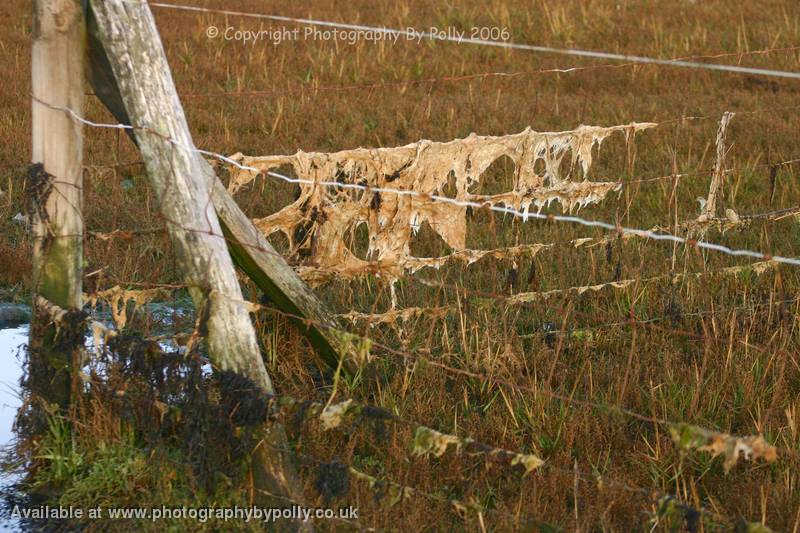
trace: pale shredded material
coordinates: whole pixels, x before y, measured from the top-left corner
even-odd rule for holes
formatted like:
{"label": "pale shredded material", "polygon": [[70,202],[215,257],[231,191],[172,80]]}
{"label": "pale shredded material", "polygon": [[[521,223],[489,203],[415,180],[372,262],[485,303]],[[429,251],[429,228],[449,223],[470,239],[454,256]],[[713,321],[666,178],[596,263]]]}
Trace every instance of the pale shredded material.
{"label": "pale shredded material", "polygon": [[170,297],[170,292],[162,288],[158,288],[141,290],[132,290],[124,289],[118,285],[112,288],[89,295],[84,294],[84,301],[88,303],[94,308],[99,300],[105,301],[109,304],[115,326],[120,331],[126,326],[127,320],[127,305],[129,301],[134,301],[134,312],[140,307],[148,303],[161,298],[165,299]]}
{"label": "pale shredded material", "polygon": [[740,457],[750,461],[762,459],[768,462],[773,462],[777,459],[778,453],[776,448],[770,444],[761,435],[755,436],[739,437],[720,432],[716,432],[688,424],[675,424],[669,428],[673,440],[680,449],[687,450],[708,451],[715,457],[720,455],[724,457],[724,468],[726,473],[735,466]]}
{"label": "pale shredded material", "polygon": [[[291,257],[301,264],[300,274],[311,283],[320,282],[319,269],[347,279],[369,271],[395,281],[407,271],[428,267],[438,268],[445,260],[460,259],[469,263],[483,257],[482,252],[466,249],[467,225],[467,207],[441,201],[432,201],[427,195],[447,196],[456,200],[480,202],[485,205],[502,205],[522,211],[539,210],[556,201],[568,212],[602,201],[609,193],[622,187],[619,182],[596,182],[588,180],[594,149],[615,132],[623,132],[629,141],[637,131],[657,126],[652,123],[633,123],[609,127],[582,126],[572,131],[542,133],[527,129],[521,133],[503,136],[479,136],[473,133],[469,137],[448,142],[421,141],[396,148],[355,149],[332,153],[299,153],[283,156],[253,157],[236,154],[230,158],[242,165],[257,170],[243,170],[231,164],[229,190],[233,193],[262,174],[289,164],[301,181],[299,196],[295,202],[270,216],[254,221],[267,236],[280,231],[289,240]],[[494,195],[473,194],[485,171],[501,157],[508,157],[515,165],[512,190]],[[411,255],[411,239],[426,222],[454,252],[443,258],[420,258]],[[359,258],[353,249],[354,236],[361,225],[366,225],[369,235],[366,255]],[[361,185],[366,187],[414,191],[407,195],[371,190],[358,190],[329,186],[323,182]],[[570,164],[562,164],[569,154]]]}
{"label": "pale shredded material", "polygon": [[512,466],[519,464],[525,468],[525,473],[527,474],[535,470],[544,465],[544,461],[536,455],[532,454],[516,454],[511,462]]}
{"label": "pale shredded material", "polygon": [[[548,300],[553,297],[579,295],[589,292],[597,292],[607,289],[614,289],[618,290],[641,284],[645,284],[668,280],[674,283],[711,276],[735,276],[746,272],[758,277],[777,268],[779,263],[772,261],[763,261],[744,265],[723,268],[715,271],[666,274],[645,278],[620,280],[591,285],[578,286],[542,291],[521,292],[501,299],[508,305],[517,305]],[[394,325],[398,322],[405,322],[425,316],[435,319],[439,319],[459,308],[455,305],[432,307],[413,307],[401,309],[392,309],[383,313],[361,313],[353,311],[337,316],[354,323],[367,323],[373,326],[381,324]],[[473,303],[479,303],[488,299],[475,298]]]}
{"label": "pale shredded material", "polygon": [[454,445],[458,453],[462,445],[462,439],[456,436],[442,433],[433,429],[424,426],[420,426],[416,429],[413,445],[413,453],[417,456],[426,456],[430,454],[437,458],[442,456],[447,450],[450,445]]}
{"label": "pale shredded material", "polygon": [[324,430],[328,430],[336,428],[342,424],[350,406],[353,403],[351,398],[340,403],[327,406],[323,409],[319,417]]}
{"label": "pale shredded material", "polygon": [[[624,289],[638,284],[646,284],[670,279],[674,284],[683,280],[698,279],[708,275],[733,276],[748,272],[755,276],[760,276],[775,269],[780,263],[772,261],[764,261],[747,265],[728,267],[716,271],[689,273],[668,274],[639,279],[628,279],[591,285],[579,286],[543,291],[522,292],[502,299],[508,305],[517,305],[547,300],[554,297],[576,295],[581,295],[588,292],[597,292],[607,289]],[[337,316],[353,323],[365,323],[373,327],[383,324],[394,327],[399,323],[406,323],[424,316],[434,320],[441,319],[449,313],[457,311],[458,307],[454,305],[431,307],[415,307],[394,309],[381,313],[364,313],[353,311]],[[474,302],[479,304],[487,299],[476,298]]]}
{"label": "pale shredded material", "polygon": [[[88,320],[88,326],[92,333],[93,345],[97,353],[101,353],[101,346],[105,344],[111,339],[117,336],[118,332],[108,328],[100,322],[93,320]],[[45,312],[50,320],[56,327],[57,335],[60,330],[67,312],[67,311],[54,304],[41,296],[37,296],[36,301],[37,308]]]}
{"label": "pale shredded material", "polygon": [[634,285],[638,283],[645,284],[668,279],[676,283],[681,281],[700,278],[711,275],[726,276],[735,276],[747,272],[751,273],[755,276],[759,276],[778,267],[779,263],[772,261],[762,261],[745,265],[728,267],[716,271],[667,274],[645,278],[621,280],[592,285],[577,286],[554,290],[519,293],[508,298],[507,301],[510,305],[545,300],[554,296],[569,295],[581,295],[590,291],[595,292],[605,289],[623,289]]}
{"label": "pale shredded material", "polygon": [[117,331],[108,328],[102,324],[96,321],[92,321],[90,325],[92,333],[93,346],[97,354],[102,353],[102,347],[107,344],[108,341],[118,335]]}
{"label": "pale shredded material", "polygon": [[[438,458],[445,454],[452,445],[458,455],[462,450],[466,450],[470,453],[485,453],[490,457],[505,457],[509,460],[511,466],[522,465],[526,475],[544,465],[544,460],[534,454],[523,454],[499,448],[488,450],[486,445],[482,445],[469,437],[460,437],[440,432],[425,426],[418,426],[415,432],[413,444],[413,455],[423,457],[430,455]],[[469,450],[469,446],[476,446],[483,448],[481,451]]]}
{"label": "pale shredded material", "polygon": [[[424,258],[410,256],[405,259],[405,272],[414,273],[426,267],[439,269],[446,264],[455,261],[460,261],[467,266],[471,265],[485,258],[504,259],[510,259],[515,260],[521,257],[534,257],[542,250],[554,248],[554,244],[535,243],[508,247],[485,250],[464,249],[443,256]],[[340,270],[335,267],[325,268],[301,265],[295,268],[304,280],[316,285],[325,282],[342,274]],[[365,262],[361,266],[361,271],[358,267],[351,269],[348,273],[349,277],[370,273],[380,275],[388,269],[393,271],[397,270],[384,262],[371,263]]]}
{"label": "pale shredded material", "polygon": [[399,322],[403,323],[426,316],[430,316],[435,319],[441,319],[445,317],[448,312],[453,309],[450,307],[408,307],[410,308],[395,309],[382,313],[364,313],[353,311],[343,314],[337,315],[341,318],[353,323],[363,322],[372,327],[382,324],[391,326],[395,325]]}

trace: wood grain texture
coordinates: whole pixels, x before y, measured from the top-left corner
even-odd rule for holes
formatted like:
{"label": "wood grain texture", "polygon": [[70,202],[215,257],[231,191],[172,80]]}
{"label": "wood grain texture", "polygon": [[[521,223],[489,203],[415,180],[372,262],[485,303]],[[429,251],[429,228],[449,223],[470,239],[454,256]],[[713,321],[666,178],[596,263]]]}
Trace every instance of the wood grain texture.
{"label": "wood grain texture", "polygon": [[[217,368],[243,374],[268,393],[275,392],[263,362],[256,336],[235,272],[212,201],[213,179],[203,170],[199,160],[191,150],[194,146],[151,11],[147,5],[121,0],[91,0],[90,4],[96,19],[98,36],[109,58],[127,113],[138,128],[135,133],[151,183],[169,232],[178,261],[200,317],[205,321],[205,335],[210,358]],[[265,505],[284,506],[287,499],[302,502],[302,492],[291,462],[279,449],[288,449],[287,439],[282,427],[275,423],[262,425],[257,431],[261,443],[253,453],[253,472],[258,501]],[[286,526],[294,530],[308,527],[298,522]]]}
{"label": "wood grain texture", "polygon": [[82,155],[83,147],[81,126],[64,113],[50,106],[67,107],[81,113],[84,105],[83,70],[85,27],[79,0],[38,0],[33,4],[34,14],[32,57],[32,163],[43,165],[44,174],[29,178],[29,195],[33,179],[41,193],[34,201],[30,214],[34,238],[34,267],[35,291],[47,299],[64,308],[81,307],[82,236],[83,232],[82,203]]}
{"label": "wood grain texture", "polygon": [[64,407],[70,402],[72,361],[80,349],[80,341],[68,345],[57,334],[57,329],[38,308],[39,296],[65,309],[76,310],[82,307],[83,220],[82,209],[82,157],[83,147],[81,126],[55,107],[68,107],[80,113],[84,106],[83,69],[85,26],[82,9],[78,0],[36,0],[33,4],[32,83],[32,163],[26,181],[27,202],[33,236],[33,312],[29,343],[31,390],[50,402]]}

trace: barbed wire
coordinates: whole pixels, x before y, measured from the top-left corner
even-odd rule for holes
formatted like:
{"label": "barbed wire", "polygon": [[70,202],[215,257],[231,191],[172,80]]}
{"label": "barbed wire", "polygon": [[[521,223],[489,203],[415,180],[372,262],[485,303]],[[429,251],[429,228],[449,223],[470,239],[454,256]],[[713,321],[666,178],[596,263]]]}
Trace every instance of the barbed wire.
{"label": "barbed wire", "polygon": [[[629,186],[637,184],[665,181],[672,181],[683,178],[688,177],[704,175],[712,173],[715,169],[702,169],[693,171],[667,174],[652,177],[623,180],[612,182],[616,185],[621,186]],[[720,170],[726,174],[729,174],[761,168],[779,168],[783,166],[788,166],[800,163],[800,158],[794,158],[772,163],[758,163],[744,166],[734,167],[730,167]],[[84,168],[90,171],[119,168],[146,164],[142,161],[118,164],[103,164],[85,165]],[[53,183],[63,183],[67,185],[76,186],[73,184],[53,180]]]}
{"label": "barbed wire", "polygon": [[[639,421],[670,428],[680,426],[682,423],[650,415],[645,415],[621,406],[606,404],[559,393],[547,388],[536,388],[515,383],[495,375],[491,376],[467,369],[454,367],[437,360],[432,359],[427,355],[421,355],[404,350],[390,347],[371,338],[358,334],[335,328],[316,320],[277,309],[271,306],[214,292],[219,296],[247,306],[250,312],[263,311],[275,314],[298,322],[305,325],[325,329],[339,335],[345,335],[342,342],[360,342],[365,344],[360,348],[368,349],[375,348],[402,361],[406,364],[410,361],[434,367],[452,374],[498,384],[517,391],[546,397],[572,405],[597,409],[603,412],[620,414]],[[798,452],[789,448],[777,447],[782,455],[794,458],[798,456]],[[638,321],[634,316],[627,322],[631,325],[641,325],[661,329],[653,324]],[[713,340],[718,338],[691,332],[684,332],[688,335],[704,340]],[[763,351],[767,349],[744,340],[743,343],[752,348]],[[357,363],[364,364],[364,357],[356,355]],[[150,284],[151,287],[163,285]],[[181,286],[188,289],[189,284]],[[407,419],[402,423],[410,423]],[[345,353],[341,357],[348,357]]]}
{"label": "barbed wire", "polygon": [[[717,336],[712,336],[674,327],[667,329],[659,326],[655,323],[675,316],[667,316],[657,319],[639,319],[631,312],[626,319],[614,323],[597,325],[598,327],[627,325],[632,327],[643,326],[650,329],[672,333],[705,342],[727,340]],[[469,289],[460,285],[456,285],[424,279],[418,279],[419,283],[441,290],[452,290],[459,294],[491,299],[501,302],[506,302],[512,295]],[[173,284],[142,282],[126,282],[116,279],[117,283],[150,288],[188,289],[193,285],[187,284]],[[253,302],[245,302],[253,309],[263,309],[272,311],[310,326],[319,325],[312,320],[292,314],[288,314],[279,310]],[[550,302],[547,308],[565,316],[570,313],[587,318],[595,318],[595,313],[583,312],[570,306],[566,307]],[[770,348],[753,343],[748,340],[739,339],[736,343],[766,354]],[[787,299],[768,303],[758,304],[752,307],[762,306],[779,305],[795,302],[799,299]],[[534,305],[536,301],[519,301],[514,304],[520,307],[528,307]],[[715,310],[697,314],[698,316],[713,315]],[[784,355],[791,355],[783,349],[778,349],[776,353]],[[396,309],[395,313],[402,314],[407,309]],[[552,331],[541,334],[553,334],[558,332]],[[700,272],[695,275],[702,275],[706,273]],[[692,316],[691,313],[683,316]]]}
{"label": "barbed wire", "polygon": [[[733,256],[745,257],[800,266],[800,259],[769,254],[747,249],[736,249],[720,244],[649,230],[627,227],[621,225],[569,215],[544,214],[505,206],[494,205],[468,200],[461,200],[441,195],[424,193],[412,190],[407,190],[322,180],[317,181],[300,178],[293,178],[274,171],[267,171],[267,175],[292,184],[314,185],[340,189],[358,190],[369,193],[391,194],[417,198],[423,201],[438,202],[466,208],[485,209],[518,218],[527,221],[531,219],[555,222],[563,222],[612,231],[620,235],[633,235],[657,241],[665,241],[718,252]],[[69,108],[55,105],[42,101],[34,96],[34,100],[52,109],[64,112],[80,123],[90,127],[139,131],[157,136],[179,148],[224,162],[246,171],[262,173],[260,169],[242,164],[224,155],[194,147],[150,129],[124,124],[100,123],[88,120]]]}
{"label": "barbed wire", "polygon": [[[613,242],[620,238],[615,234],[607,234],[601,237],[586,237],[542,243],[522,244],[490,249],[468,249],[458,250],[445,255],[409,260],[404,266],[406,273],[413,275],[429,268],[438,268],[450,262],[461,261],[467,268],[485,258],[504,259],[518,259],[524,256],[536,257],[539,253],[547,249],[553,250],[557,247],[568,247],[580,250],[588,249]],[[735,220],[725,217],[717,217],[702,219],[690,219],[674,224],[672,228],[661,226],[654,226],[650,231],[678,231],[686,233],[702,234],[712,228],[725,232],[747,228],[753,223],[763,221],[773,222],[792,217],[800,217],[800,206],[793,206],[770,211],[738,215]],[[302,275],[308,276],[312,275],[317,282],[325,281],[342,274],[343,270],[329,266],[319,266],[313,263],[289,263],[300,270]],[[386,265],[379,260],[370,260],[357,270],[349,266],[346,271],[351,278],[370,274],[379,275],[385,271]],[[571,289],[585,288],[589,286],[579,286]],[[623,239],[637,235],[628,234]],[[615,280],[622,283],[626,280]]]}
{"label": "barbed wire", "polygon": [[[679,323],[686,318],[695,318],[716,315],[723,311],[738,311],[753,312],[760,308],[775,305],[780,306],[800,302],[800,297],[768,302],[757,303],[750,305],[728,306],[722,306],[716,309],[691,312],[682,311],[671,314],[645,318],[639,318],[632,321],[630,317],[623,320],[619,320],[597,324],[576,325],[562,330],[539,331],[517,335],[521,338],[564,336],[578,335],[583,332],[595,331],[624,326],[643,325],[671,320]],[[352,323],[367,322],[372,325],[384,323],[394,323],[398,318],[402,318],[407,315],[412,316],[426,315],[432,318],[440,318],[445,314],[459,309],[456,305],[442,305],[444,306],[403,308],[394,309],[381,313],[367,313],[354,311],[336,315]],[[568,311],[563,307],[555,307],[556,311]],[[443,286],[437,283],[428,285],[438,288]],[[530,303],[534,302],[520,302],[519,304]]]}
{"label": "barbed wire", "polygon": [[[619,321],[619,325],[642,326],[652,329],[676,334],[704,342],[724,340],[730,340],[673,327],[668,329],[658,326],[655,321],[638,319],[631,309],[628,317],[624,320]],[[490,299],[502,302],[507,300],[514,295],[503,294],[482,290],[470,289],[463,286],[425,279],[412,278],[424,285],[441,290],[447,289],[463,295]],[[573,307],[566,307],[550,302],[547,308],[564,316],[571,313],[586,318],[594,318],[596,313],[583,312]],[[766,347],[751,343],[746,340],[738,339],[737,343],[764,353],[770,350]],[[522,301],[515,304],[521,307],[529,307],[535,304],[535,301]],[[784,355],[792,355],[780,348],[777,353]],[[787,299],[785,303],[790,303],[795,299]],[[781,302],[771,302],[776,304]]]}
{"label": "barbed wire", "polygon": [[[346,465],[350,474],[357,479],[368,484],[372,490],[379,490],[376,485],[387,484],[395,488],[399,493],[400,498],[404,499],[409,496],[416,496],[451,506],[458,511],[464,510],[479,513],[485,512],[519,523],[520,516],[496,508],[462,500],[451,498],[415,487],[396,482],[385,476],[377,477],[357,469],[350,465]],[[585,473],[578,470],[571,470],[555,465],[551,462],[546,462],[540,468],[571,476],[586,484],[602,487],[608,485],[632,493],[641,495],[657,504],[664,498],[675,498],[671,495],[658,490],[634,486],[602,474],[590,474],[588,478]],[[267,444],[267,446],[278,452],[283,453],[293,454],[302,460],[320,467],[329,466],[331,463],[308,453]],[[724,523],[730,523],[729,519],[718,513],[702,506],[694,507],[678,500],[682,506]],[[536,521],[528,515],[522,515],[522,521],[530,523]]]}
{"label": "barbed wire", "polygon": [[556,54],[597,59],[624,61],[635,64],[647,64],[719,71],[794,79],[800,79],[800,72],[796,72],[731,65],[696,62],[678,59],[662,59],[650,57],[587,50],[559,48],[510,42],[451,36],[423,31],[394,29],[383,27],[344,23],[306,18],[301,18],[209,8],[195,6],[179,5],[160,2],[134,2],[127,0],[126,3],[193,12],[217,14],[295,23],[303,25],[327,27],[365,32],[417,39],[424,39],[494,47],[540,53]]}
{"label": "barbed wire", "polygon": [[[193,92],[179,92],[180,97],[191,98],[251,97],[276,94],[287,95],[306,93],[328,92],[368,91],[399,87],[403,89],[409,86],[426,85],[492,79],[513,79],[531,76],[538,74],[583,72],[609,68],[618,69],[637,65],[637,63],[626,63],[624,64],[607,64],[578,67],[540,69],[532,71],[498,72],[487,72],[454,76],[431,77],[422,79],[414,79],[344,85],[324,85],[318,84],[295,87],[285,87],[256,90],[234,91],[221,91],[201,93]],[[721,57],[729,55],[745,55],[763,53],[768,53],[774,51],[790,51],[800,50],[800,46],[794,47],[769,49],[740,53],[719,54],[711,56],[688,56],[675,59],[684,59],[710,57]],[[686,119],[706,120],[716,117],[704,116],[686,117]],[[788,106],[778,110],[795,109],[798,106]],[[86,94],[94,97],[93,93]]]}

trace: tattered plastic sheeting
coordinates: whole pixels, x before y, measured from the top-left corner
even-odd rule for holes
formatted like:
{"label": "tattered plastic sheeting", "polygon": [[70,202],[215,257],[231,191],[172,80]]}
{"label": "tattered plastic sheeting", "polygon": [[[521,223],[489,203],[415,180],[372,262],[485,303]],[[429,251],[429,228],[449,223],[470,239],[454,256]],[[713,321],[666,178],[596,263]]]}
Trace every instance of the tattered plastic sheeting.
{"label": "tattered plastic sheeting", "polygon": [[370,328],[382,324],[391,326],[395,326],[398,322],[405,323],[421,318],[424,316],[429,316],[433,319],[443,319],[453,308],[449,306],[445,307],[413,307],[401,309],[395,309],[382,313],[363,313],[355,311],[351,311],[337,316],[352,323],[366,323]]}
{"label": "tattered plastic sheeting", "polygon": [[[258,170],[247,170],[231,165],[229,190],[233,193],[262,174],[290,164],[301,182],[298,200],[274,214],[254,222],[267,236],[280,231],[288,239],[292,256],[301,264],[300,274],[311,283],[325,279],[319,271],[347,278],[370,272],[396,280],[407,271],[427,267],[438,268],[445,259],[413,257],[410,250],[411,238],[426,222],[454,252],[449,259],[465,259],[467,231],[467,208],[453,203],[432,200],[429,195],[447,196],[456,200],[479,202],[486,205],[501,205],[525,212],[538,211],[556,201],[567,213],[599,202],[622,185],[617,182],[595,182],[587,180],[593,159],[593,150],[614,132],[623,132],[629,142],[637,131],[656,126],[652,123],[634,123],[613,127],[582,126],[572,131],[543,133],[527,129],[521,133],[504,136],[480,136],[473,134],[466,138],[447,142],[421,141],[401,147],[368,149],[362,148],[332,153],[299,153],[285,156],[252,157],[236,154],[231,158],[241,165]],[[512,190],[495,195],[477,195],[473,192],[487,169],[501,157],[508,157],[515,165]],[[366,257],[358,257],[350,246],[361,225],[367,226],[369,238]],[[335,183],[360,185],[366,187],[410,191],[405,194],[339,187]],[[569,164],[562,163],[569,154]]]}

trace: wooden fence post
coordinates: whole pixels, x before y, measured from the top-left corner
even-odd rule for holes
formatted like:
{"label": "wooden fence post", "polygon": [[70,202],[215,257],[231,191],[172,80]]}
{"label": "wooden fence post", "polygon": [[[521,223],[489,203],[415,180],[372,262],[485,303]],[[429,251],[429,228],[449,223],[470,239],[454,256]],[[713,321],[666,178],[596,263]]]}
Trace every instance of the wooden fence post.
{"label": "wooden fence post", "polygon": [[[198,312],[206,317],[206,340],[210,357],[217,368],[245,375],[266,393],[274,393],[273,387],[262,358],[256,336],[211,198],[213,185],[205,176],[199,164],[183,110],[174,85],[153,17],[148,5],[127,0],[90,0],[99,38],[109,59],[126,112],[137,129],[134,133],[169,232],[181,268]],[[287,506],[287,500],[302,503],[302,490],[288,453],[288,443],[283,427],[276,423],[265,423],[256,431],[259,444],[253,455],[253,473],[260,504],[278,507]],[[292,529],[310,529],[312,525],[295,522]]]}
{"label": "wooden fence post", "polygon": [[[275,308],[289,315],[289,319],[308,339],[322,360],[332,369],[338,368],[342,345],[337,332],[343,329],[334,315],[299,277],[240,208],[202,155],[197,152],[196,157],[205,178],[212,184],[212,201],[228,243],[229,250],[237,266],[248,275],[270,300]],[[96,23],[90,10],[89,17],[89,60],[90,78],[95,95],[121,124],[132,124],[126,109],[107,54],[99,37]],[[352,361],[346,360],[343,365],[344,372],[353,373],[356,369]],[[126,130],[133,142],[139,144],[131,130]]]}
{"label": "wooden fence post", "polygon": [[34,392],[47,400],[64,406],[69,401],[71,359],[79,346],[66,346],[57,339],[54,326],[36,310],[37,294],[64,309],[74,310],[82,308],[82,253],[83,231],[82,206],[82,126],[56,107],[67,107],[80,113],[83,109],[84,89],[85,20],[80,0],[34,0],[33,5],[32,85],[32,165],[26,180],[26,191],[33,236],[33,279],[34,309],[31,330],[31,379],[29,385]]}

